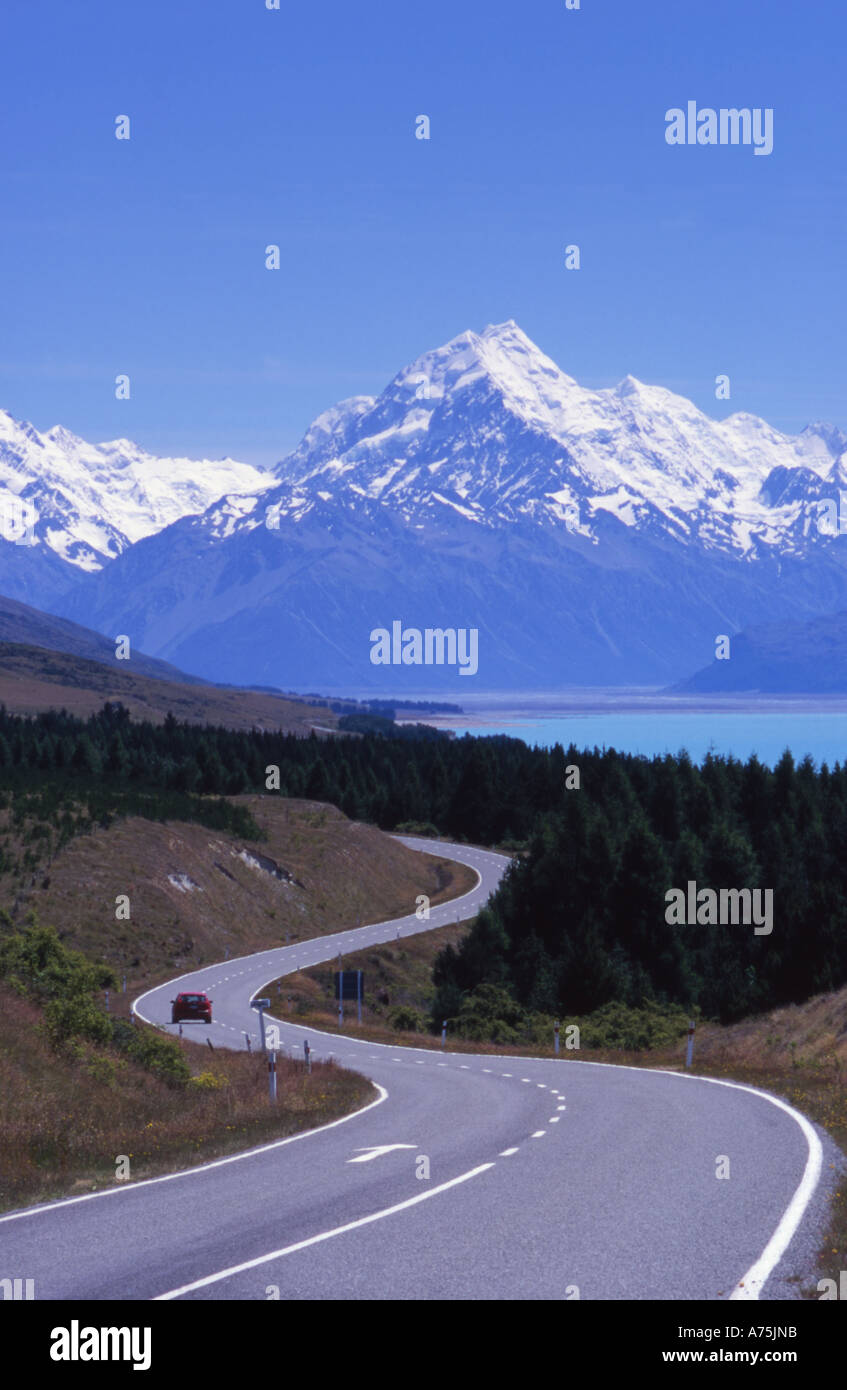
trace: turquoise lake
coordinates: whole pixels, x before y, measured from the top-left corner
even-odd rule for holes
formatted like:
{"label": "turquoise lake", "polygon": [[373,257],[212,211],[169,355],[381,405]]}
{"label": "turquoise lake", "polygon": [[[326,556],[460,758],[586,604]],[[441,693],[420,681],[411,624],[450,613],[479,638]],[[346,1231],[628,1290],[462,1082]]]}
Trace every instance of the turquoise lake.
{"label": "turquoise lake", "polygon": [[506,734],[536,746],[550,746],[605,747],[648,756],[676,753],[685,747],[693,761],[700,761],[710,749],[714,754],[730,754],[744,761],[754,752],[762,762],[773,766],[788,746],[797,761],[809,753],[817,764],[847,763],[847,710],[686,712],[654,711],[617,711],[581,713],[570,711],[565,715],[543,715],[536,712],[478,710],[471,717],[437,720],[440,727],[478,736]]}

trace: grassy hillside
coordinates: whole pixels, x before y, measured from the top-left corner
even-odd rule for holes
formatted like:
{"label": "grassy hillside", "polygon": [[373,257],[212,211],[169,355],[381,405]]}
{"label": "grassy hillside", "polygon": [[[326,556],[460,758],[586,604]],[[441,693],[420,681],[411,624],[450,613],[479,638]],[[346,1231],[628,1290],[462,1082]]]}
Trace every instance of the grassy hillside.
{"label": "grassy hillside", "polygon": [[[301,1063],[280,1058],[278,1105],[270,1108],[262,1058],[162,1039],[155,1030],[127,1023],[130,1000],[146,987],[208,961],[250,952],[412,910],[421,891],[436,901],[467,891],[476,876],[461,866],[411,851],[373,827],[351,822],[332,806],[262,796],[233,798],[262,838],[210,830],[201,824],[151,821],[136,816],[116,820],[104,828],[66,811],[59,829],[71,836],[59,847],[58,827],[39,815],[34,803],[18,818],[13,797],[0,813],[0,1127],[0,1207],[14,1207],[115,1182],[117,1156],[129,1155],[132,1180],[177,1168],[337,1118],[366,1102],[373,1089],[363,1077],[325,1064],[306,1076]],[[79,964],[65,973],[77,990],[71,1011],[62,1003],[57,1031],[52,967],[22,974],[1,961],[33,919],[59,928],[51,950],[64,962],[69,949],[104,965],[83,970],[86,979],[79,996]],[[115,918],[117,896],[129,896],[130,920]],[[149,1039],[145,1062],[133,1053],[134,1039]],[[113,976],[108,1018],[102,996],[111,969]],[[122,974],[128,977],[126,995],[118,991]]]}
{"label": "grassy hillside", "polygon": [[[20,602],[0,594],[0,643],[22,644],[86,659],[120,669],[127,663],[117,661],[115,642],[101,633]],[[182,672],[176,667],[140,652],[134,652],[132,659],[134,669],[140,674],[155,678],[183,683],[204,685],[201,679]]]}
{"label": "grassy hillside", "polygon": [[274,1107],[268,1100],[266,1067],[261,1056],[207,1049],[175,1040],[173,1044],[193,1076],[178,1086],[109,1047],[86,1040],[72,1040],[57,1050],[45,1034],[43,1009],[0,982],[0,1209],[10,1209],[65,1195],[77,1195],[116,1183],[119,1156],[127,1156],[130,1170],[121,1169],[121,1179],[134,1181],[194,1164],[319,1125],[357,1109],[376,1093],[366,1078],[328,1063],[314,1063],[310,1075],[303,1064],[281,1056],[277,1062],[278,1100]]}
{"label": "grassy hillside", "polygon": [[218,688],[190,680],[169,680],[150,675],[134,654],[129,661],[106,665],[102,661],[14,642],[0,640],[0,702],[12,713],[29,714],[63,708],[83,719],[98,712],[106,701],[123,703],[133,719],[146,719],[161,725],[170,711],[177,719],[199,724],[214,724],[237,730],[270,729],[307,735],[313,727],[333,730],[338,718],[329,710],[291,699],[233,688]]}
{"label": "grassy hillside", "polygon": [[[56,924],[64,942],[128,975],[128,993],[229,954],[234,956],[413,911],[417,894],[427,893],[434,903],[468,890],[476,880],[470,869],[409,850],[376,828],[351,821],[332,806],[249,794],[231,800],[251,816],[265,837],[259,841],[182,822],[159,823],[132,816],[75,836],[57,853],[51,855],[51,829],[35,816],[16,827],[10,809],[0,812],[0,888],[0,904],[19,925],[33,909],[43,922]],[[116,918],[116,898],[128,896],[130,920]]]}

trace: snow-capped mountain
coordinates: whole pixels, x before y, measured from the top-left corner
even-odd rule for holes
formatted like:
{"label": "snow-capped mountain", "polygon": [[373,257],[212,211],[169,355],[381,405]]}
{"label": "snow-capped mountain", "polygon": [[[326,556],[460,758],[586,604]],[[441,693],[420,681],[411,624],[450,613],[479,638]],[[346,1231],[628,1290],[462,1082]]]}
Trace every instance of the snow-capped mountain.
{"label": "snow-capped mountain", "polygon": [[[812,424],[797,438],[781,434],[753,415],[738,413],[721,422],[710,419],[687,400],[663,388],[646,386],[629,375],[614,389],[593,391],[578,386],[511,321],[467,334],[420,358],[396,377],[379,398],[357,397],[320,416],[297,449],[275,471],[296,488],[287,514],[303,516],[303,506],[324,496],[370,499],[387,503],[410,525],[449,509],[490,528],[528,518],[557,527],[564,523],[584,536],[598,538],[594,522],[605,512],[631,528],[655,527],[674,539],[745,555],[761,544],[797,550],[809,536],[807,501],[829,485],[839,486],[847,437],[831,424]],[[796,483],[788,496],[782,480],[787,469]]]}
{"label": "snow-capped mountain", "polygon": [[296,450],[277,466],[271,488],[217,498],[202,515],[187,517],[135,544],[77,589],[62,611],[107,631],[132,631],[142,649],[207,677],[306,688],[376,687],[393,693],[461,687],[455,667],[373,666],[368,634],[399,619],[406,627],[457,627],[479,629],[479,687],[668,682],[708,663],[716,636],[747,625],[847,608],[847,548],[844,537],[819,523],[819,504],[847,489],[847,437],[834,425],[816,423],[794,438],[745,413],[716,422],[674,393],[627,378],[612,390],[588,391],[560,370],[511,322],[460,336],[411,363],[377,396],[347,400],[317,418]]}
{"label": "snow-capped mountain", "polygon": [[20,548],[43,549],[81,571],[95,572],[131,545],[185,516],[202,512],[225,492],[254,492],[269,483],[266,473],[228,458],[214,461],[155,457],[126,439],[91,445],[59,425],[43,433],[0,410],[0,539],[18,546],[15,558],[20,564]]}

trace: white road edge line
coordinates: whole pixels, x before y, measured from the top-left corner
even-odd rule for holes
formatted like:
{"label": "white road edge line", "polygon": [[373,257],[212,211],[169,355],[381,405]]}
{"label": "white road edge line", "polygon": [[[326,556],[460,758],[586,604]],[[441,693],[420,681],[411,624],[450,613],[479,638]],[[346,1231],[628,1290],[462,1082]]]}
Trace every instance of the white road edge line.
{"label": "white road edge line", "polygon": [[[785,1252],[798,1227],[819,1180],[823,1162],[822,1145],[811,1124],[803,1115],[781,1100],[749,1087],[738,1086],[739,1089],[751,1090],[755,1094],[766,1095],[769,1100],[794,1118],[800,1126],[807,1141],[809,1152],[803,1176],[773,1235],[759,1258],[739,1281],[730,1297],[730,1301],[757,1300],[765,1283]],[[721,1084],[732,1085],[736,1083],[724,1082]]]}
{"label": "white road edge line", "polygon": [[371,1082],[380,1093],[377,1099],[360,1109],[322,1126],[305,1130],[295,1135],[183,1170],[136,1182],[125,1183],[96,1192],[32,1207],[0,1217],[0,1224],[25,1217],[29,1217],[70,1205],[127,1192],[132,1192],[144,1187],[191,1176],[271,1151],[289,1144],[315,1135],[357,1118],[388,1099],[389,1092],[377,1083]]}
{"label": "white road edge line", "polygon": [[356,1229],[407,1209],[466,1181],[494,1167],[494,1163],[486,1163],[475,1168],[430,1190],[390,1207],[269,1253],[226,1269],[155,1297],[150,1301],[169,1301],[196,1290],[205,1287],[347,1232]]}

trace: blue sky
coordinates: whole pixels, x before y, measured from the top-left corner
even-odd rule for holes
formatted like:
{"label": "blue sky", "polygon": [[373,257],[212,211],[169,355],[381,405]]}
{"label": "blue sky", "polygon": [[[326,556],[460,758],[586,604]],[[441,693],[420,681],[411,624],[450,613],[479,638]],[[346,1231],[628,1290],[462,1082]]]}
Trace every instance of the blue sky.
{"label": "blue sky", "polygon": [[[4,58],[0,110],[0,405],[42,429],[59,422],[91,440],[128,436],[154,451],[272,462],[293,447],[315,414],[347,395],[378,392],[409,360],[465,330],[512,317],[562,368],[587,386],[611,386],[627,373],[681,392],[714,416],[747,409],[792,432],[814,418],[847,425],[844,342],[847,199],[843,67],[847,12],[840,0],[804,7],[786,0],[677,0],[583,0],[577,12],[560,0],[440,0],[264,6],[264,0],[134,0],[123,3],[4,0],[0,28]],[[665,111],[692,100],[702,106],[772,107],[774,153],[756,157],[751,147],[672,147],[665,143]],[[130,374],[132,399],[115,401],[114,377]],[[718,373],[731,376],[731,401],[714,399]],[[115,116],[130,115],[131,140],[114,139]],[[264,247],[281,247],[280,271],[264,269]],[[565,270],[564,249],[579,244],[582,269]],[[431,117],[431,140],[414,138],[419,114]]]}

